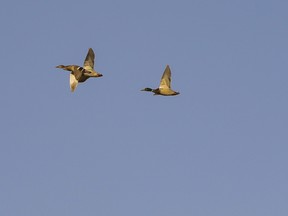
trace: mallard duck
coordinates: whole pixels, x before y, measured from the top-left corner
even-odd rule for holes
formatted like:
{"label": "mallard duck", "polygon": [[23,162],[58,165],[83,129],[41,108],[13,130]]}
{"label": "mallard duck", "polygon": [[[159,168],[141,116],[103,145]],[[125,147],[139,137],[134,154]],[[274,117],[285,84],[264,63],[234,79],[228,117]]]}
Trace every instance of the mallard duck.
{"label": "mallard duck", "polygon": [[66,65],[68,66],[60,65],[56,66],[56,68],[61,68],[68,71],[71,71],[70,76],[70,88],[73,93],[80,81],[80,83],[86,81],[88,78],[93,77],[99,77],[104,76],[94,70],[94,62],[95,56],[94,52],[92,48],[89,48],[87,55],[84,62],[84,66],[83,67],[76,65]]}
{"label": "mallard duck", "polygon": [[140,91],[146,91],[153,92],[155,96],[156,95],[171,96],[172,96],[180,94],[180,93],[175,91],[171,89],[170,85],[171,81],[171,71],[169,65],[167,65],[161,79],[160,83],[159,88],[155,89],[149,88],[145,88]]}

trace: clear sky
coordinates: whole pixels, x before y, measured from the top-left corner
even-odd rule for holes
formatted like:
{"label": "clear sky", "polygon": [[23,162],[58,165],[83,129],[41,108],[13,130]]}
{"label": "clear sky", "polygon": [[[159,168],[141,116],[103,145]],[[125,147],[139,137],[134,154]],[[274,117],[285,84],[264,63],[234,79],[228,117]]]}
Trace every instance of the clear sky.
{"label": "clear sky", "polygon": [[[130,216],[288,216],[288,113],[288,39],[288,1],[274,0],[189,0],[185,1],[149,0],[142,1],[130,0],[83,0],[79,1],[57,0],[42,1],[2,0],[0,10],[1,41],[0,129],[1,133],[0,156],[0,216],[113,216],[117,215]],[[69,73],[54,67],[60,64],[75,64],[82,65],[89,47],[94,49],[96,56],[95,68],[104,75],[100,78],[88,80],[71,93],[69,87]],[[140,92],[143,87],[157,88],[166,64],[172,69],[172,88],[182,94],[174,97],[153,96],[150,92]]]}

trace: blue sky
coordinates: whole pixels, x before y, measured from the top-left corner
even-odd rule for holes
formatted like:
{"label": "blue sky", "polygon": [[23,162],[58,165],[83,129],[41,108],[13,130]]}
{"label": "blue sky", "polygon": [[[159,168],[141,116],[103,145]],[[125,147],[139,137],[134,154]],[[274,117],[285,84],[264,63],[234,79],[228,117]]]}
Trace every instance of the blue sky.
{"label": "blue sky", "polygon": [[[0,215],[11,216],[90,215],[112,216],[117,215],[136,216],[189,216],[193,215],[250,216],[286,216],[288,212],[288,174],[287,170],[288,158],[288,113],[287,56],[288,52],[287,1],[250,0],[232,1],[224,0],[188,1],[134,1],[130,0],[80,1],[59,0],[55,1],[4,1],[0,4],[1,42],[0,56],[2,69],[0,89],[1,93],[0,198]],[[82,64],[89,47],[94,49],[96,56],[95,68],[104,75],[100,78],[88,80],[71,93],[69,89],[69,73],[54,67],[60,64]],[[167,63],[172,69],[172,88],[182,93],[175,97],[162,97],[139,91],[145,87],[157,87]]]}

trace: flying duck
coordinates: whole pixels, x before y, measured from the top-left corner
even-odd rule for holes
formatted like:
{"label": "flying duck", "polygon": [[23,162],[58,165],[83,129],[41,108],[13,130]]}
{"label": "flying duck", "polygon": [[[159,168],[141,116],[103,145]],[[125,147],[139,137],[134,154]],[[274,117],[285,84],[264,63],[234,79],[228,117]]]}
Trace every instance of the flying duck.
{"label": "flying duck", "polygon": [[60,65],[56,66],[56,68],[61,68],[68,71],[71,71],[70,76],[70,88],[73,93],[79,82],[85,82],[88,78],[93,77],[99,77],[104,76],[94,70],[94,62],[95,56],[94,52],[92,48],[89,48],[87,55],[84,62],[84,66],[83,67],[76,65],[66,65],[68,66]]}
{"label": "flying duck", "polygon": [[170,96],[174,96],[180,94],[180,93],[175,91],[171,89],[170,85],[171,81],[171,71],[169,65],[167,65],[161,79],[160,83],[159,88],[155,89],[147,88],[142,89],[141,91],[147,91],[155,93],[153,94],[155,95]]}

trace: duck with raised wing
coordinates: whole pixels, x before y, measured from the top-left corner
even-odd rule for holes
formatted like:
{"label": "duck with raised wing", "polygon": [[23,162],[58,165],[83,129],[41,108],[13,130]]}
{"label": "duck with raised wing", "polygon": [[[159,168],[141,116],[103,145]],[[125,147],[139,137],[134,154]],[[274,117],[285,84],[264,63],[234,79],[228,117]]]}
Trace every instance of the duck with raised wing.
{"label": "duck with raised wing", "polygon": [[88,78],[93,77],[99,77],[104,76],[94,70],[94,62],[95,56],[94,52],[92,48],[89,48],[87,55],[84,62],[84,66],[83,67],[76,65],[66,65],[68,66],[60,65],[56,66],[56,68],[60,68],[69,71],[71,71],[70,76],[70,88],[73,93],[75,90],[78,84],[78,83],[85,82]]}
{"label": "duck with raised wing", "polygon": [[147,88],[142,89],[141,91],[147,91],[155,93],[153,94],[155,95],[170,96],[174,96],[180,94],[180,93],[173,90],[172,90],[170,85],[171,81],[171,71],[169,65],[167,65],[161,79],[159,87],[157,89]]}

